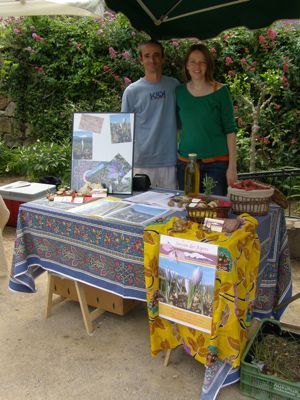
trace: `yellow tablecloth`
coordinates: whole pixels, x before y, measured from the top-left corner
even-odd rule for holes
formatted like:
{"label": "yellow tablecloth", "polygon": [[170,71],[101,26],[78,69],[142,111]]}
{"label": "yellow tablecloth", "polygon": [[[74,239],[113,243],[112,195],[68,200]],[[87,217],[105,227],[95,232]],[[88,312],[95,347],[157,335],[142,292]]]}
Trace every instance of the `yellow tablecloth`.
{"label": "yellow tablecloth", "polygon": [[[173,222],[178,218],[174,217],[165,223],[146,226],[144,234],[144,254],[145,276],[150,333],[151,354],[155,355],[163,350],[175,348],[180,345],[198,361],[205,364],[209,346],[214,346],[217,350],[218,359],[231,364],[233,368],[240,366],[240,359],[247,341],[247,330],[251,321],[252,310],[255,298],[257,274],[260,256],[260,244],[256,232],[257,220],[247,214],[243,214],[241,227],[232,233],[215,232],[207,233],[199,229],[199,224],[190,222],[187,231],[183,233],[172,233]],[[158,266],[160,233],[192,240],[199,240],[219,246],[219,259],[216,276],[214,304],[212,322],[212,333],[208,334],[158,317],[158,297],[159,281]]]}

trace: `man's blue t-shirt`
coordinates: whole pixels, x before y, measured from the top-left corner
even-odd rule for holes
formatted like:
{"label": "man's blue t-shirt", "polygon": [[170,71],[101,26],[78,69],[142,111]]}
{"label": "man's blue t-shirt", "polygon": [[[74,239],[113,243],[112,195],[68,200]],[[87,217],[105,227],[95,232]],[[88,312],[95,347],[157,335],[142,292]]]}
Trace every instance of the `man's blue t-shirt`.
{"label": "man's blue t-shirt", "polygon": [[176,119],[176,108],[175,89],[179,82],[174,78],[163,76],[159,82],[153,83],[143,78],[129,85],[125,90],[122,99],[122,112],[135,113],[135,133],[134,156],[134,167],[143,168],[176,166],[176,157],[177,146],[176,139],[177,132]]}

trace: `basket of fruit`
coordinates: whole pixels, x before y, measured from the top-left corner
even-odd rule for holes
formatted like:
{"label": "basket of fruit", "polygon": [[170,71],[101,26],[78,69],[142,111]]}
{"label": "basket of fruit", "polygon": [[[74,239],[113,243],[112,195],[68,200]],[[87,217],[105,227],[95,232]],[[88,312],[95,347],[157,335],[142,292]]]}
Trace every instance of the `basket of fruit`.
{"label": "basket of fruit", "polygon": [[215,199],[211,198],[208,202],[203,196],[203,198],[199,197],[201,198],[194,199],[187,205],[186,209],[188,214],[188,218],[194,222],[203,223],[206,218],[227,218],[229,211],[231,207],[231,203],[232,202],[220,199]]}
{"label": "basket of fruit", "polygon": [[272,197],[274,193],[274,188],[270,185],[264,184],[260,182],[249,180],[245,180],[243,181],[235,182],[228,187],[228,192],[229,198],[232,203],[232,211],[236,214],[247,213],[251,215],[258,216],[266,215],[269,210],[269,206]]}
{"label": "basket of fruit", "polygon": [[231,202],[227,200],[220,199],[212,197],[211,194],[215,184],[214,180],[211,178],[206,176],[203,181],[204,191],[204,195],[193,199],[188,203],[186,207],[188,218],[192,221],[199,223],[203,223],[206,218],[227,218],[229,212],[231,208]]}

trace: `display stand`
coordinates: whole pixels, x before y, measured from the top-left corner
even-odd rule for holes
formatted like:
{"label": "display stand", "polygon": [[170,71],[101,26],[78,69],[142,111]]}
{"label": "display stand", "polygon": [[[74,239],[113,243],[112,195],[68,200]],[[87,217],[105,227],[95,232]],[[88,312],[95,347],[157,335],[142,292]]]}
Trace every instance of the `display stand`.
{"label": "display stand", "polygon": [[[124,299],[114,294],[90,286],[80,282],[64,278],[64,277],[48,272],[47,298],[46,313],[46,318],[50,317],[53,306],[61,303],[67,300],[75,301],[79,302],[84,324],[87,332],[90,336],[94,330],[93,321],[106,311],[108,311],[120,315],[124,315],[138,304],[138,301],[130,299]],[[89,306],[94,308],[94,310],[90,311]]]}

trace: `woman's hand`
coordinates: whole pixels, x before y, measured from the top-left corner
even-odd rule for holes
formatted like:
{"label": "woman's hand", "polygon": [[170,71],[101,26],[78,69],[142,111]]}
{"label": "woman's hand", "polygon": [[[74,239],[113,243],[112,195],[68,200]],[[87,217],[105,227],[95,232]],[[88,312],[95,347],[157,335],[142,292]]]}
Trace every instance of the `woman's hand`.
{"label": "woman's hand", "polygon": [[233,183],[237,181],[237,171],[236,166],[231,166],[229,165],[227,170],[226,173],[227,185],[229,186]]}

